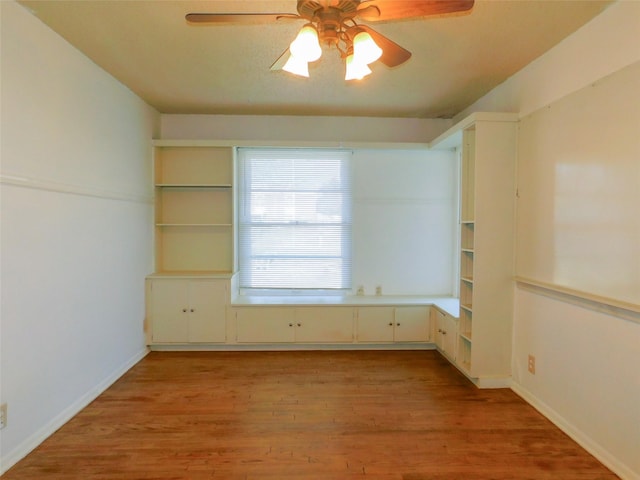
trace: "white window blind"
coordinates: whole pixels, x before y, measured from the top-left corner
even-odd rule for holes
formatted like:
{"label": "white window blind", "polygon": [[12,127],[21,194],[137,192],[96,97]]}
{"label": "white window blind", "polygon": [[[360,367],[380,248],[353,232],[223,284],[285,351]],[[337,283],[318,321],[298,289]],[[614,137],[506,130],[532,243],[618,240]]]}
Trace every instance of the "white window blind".
{"label": "white window blind", "polygon": [[262,290],[275,294],[335,290],[351,289],[351,206],[350,151],[317,149],[263,149],[239,148],[239,254],[240,288],[255,293]]}

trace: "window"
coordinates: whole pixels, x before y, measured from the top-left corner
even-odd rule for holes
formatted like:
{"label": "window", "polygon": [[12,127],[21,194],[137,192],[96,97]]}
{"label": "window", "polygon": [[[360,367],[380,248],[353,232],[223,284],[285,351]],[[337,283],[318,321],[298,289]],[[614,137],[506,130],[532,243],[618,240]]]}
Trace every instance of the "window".
{"label": "window", "polygon": [[350,151],[317,149],[245,149],[239,149],[240,196],[239,201],[239,250],[240,288],[247,293],[258,293],[262,291],[268,294],[338,292],[351,289],[351,234]]}

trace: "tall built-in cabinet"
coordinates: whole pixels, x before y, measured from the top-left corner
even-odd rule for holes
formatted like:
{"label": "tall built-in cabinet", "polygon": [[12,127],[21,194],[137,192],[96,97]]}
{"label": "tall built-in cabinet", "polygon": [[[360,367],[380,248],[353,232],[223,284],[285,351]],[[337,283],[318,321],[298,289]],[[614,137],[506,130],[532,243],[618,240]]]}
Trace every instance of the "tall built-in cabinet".
{"label": "tall built-in cabinet", "polygon": [[236,226],[235,217],[235,153],[234,147],[203,143],[171,142],[157,141],[154,145],[155,233],[155,273],[147,278],[148,344],[222,343],[226,341],[226,312],[229,296],[229,281],[237,267],[234,247]]}
{"label": "tall built-in cabinet", "polygon": [[457,337],[456,364],[471,378],[479,379],[478,383],[490,386],[493,380],[498,384],[511,376],[511,357],[513,302],[514,225],[516,191],[515,184],[515,170],[517,150],[517,114],[478,113],[472,115],[432,142],[433,148],[456,148],[460,155],[460,187],[459,286],[460,308]]}

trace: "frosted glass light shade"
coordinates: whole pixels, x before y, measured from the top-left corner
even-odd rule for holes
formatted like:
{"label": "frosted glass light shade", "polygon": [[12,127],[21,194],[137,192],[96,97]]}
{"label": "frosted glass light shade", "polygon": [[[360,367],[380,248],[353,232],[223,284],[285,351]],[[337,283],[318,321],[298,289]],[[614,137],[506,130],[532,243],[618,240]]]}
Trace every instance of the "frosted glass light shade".
{"label": "frosted glass light shade", "polygon": [[318,60],[322,54],[322,50],[318,38],[318,32],[312,25],[308,24],[303,27],[299,32],[295,40],[291,43],[289,48],[291,55],[307,62],[312,62]]}
{"label": "frosted glass light shade", "polygon": [[346,69],[345,80],[360,80],[366,76],[372,73],[369,67],[364,63],[359,62],[355,59],[355,55],[351,53],[346,59]]}
{"label": "frosted glass light shade", "polygon": [[364,64],[369,64],[379,59],[382,54],[382,50],[375,42],[369,33],[365,32],[360,32],[354,37],[353,44],[354,56],[357,63]]}
{"label": "frosted glass light shade", "polygon": [[283,70],[293,74],[309,78],[308,62],[293,55],[290,55],[290,57],[282,68]]}

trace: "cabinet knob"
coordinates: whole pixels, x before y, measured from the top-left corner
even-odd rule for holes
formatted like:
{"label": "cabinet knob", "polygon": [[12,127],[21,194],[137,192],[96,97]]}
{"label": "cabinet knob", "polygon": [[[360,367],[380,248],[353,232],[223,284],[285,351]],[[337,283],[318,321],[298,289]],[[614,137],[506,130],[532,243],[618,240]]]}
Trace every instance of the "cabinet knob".
{"label": "cabinet knob", "polygon": [[289,325],[288,323],[289,327],[293,327],[293,323],[289,323]]}
{"label": "cabinet knob", "polygon": [[301,323],[297,323],[297,326],[300,327],[301,327]]}
{"label": "cabinet knob", "polygon": [[444,335],[448,334],[447,333],[447,332],[443,330],[442,333]]}
{"label": "cabinet knob", "polygon": [[182,310],[185,314],[187,311],[187,309],[185,308]]}
{"label": "cabinet knob", "polygon": [[393,322],[391,322],[390,321],[389,326],[393,326]]}
{"label": "cabinet knob", "polygon": [[437,333],[442,333],[442,329],[439,328],[437,331],[439,332]]}
{"label": "cabinet knob", "polygon": [[190,312],[194,313],[192,312],[196,311],[194,309],[190,309]]}
{"label": "cabinet knob", "polygon": [[400,325],[399,321],[396,325],[396,326],[400,326]]}

